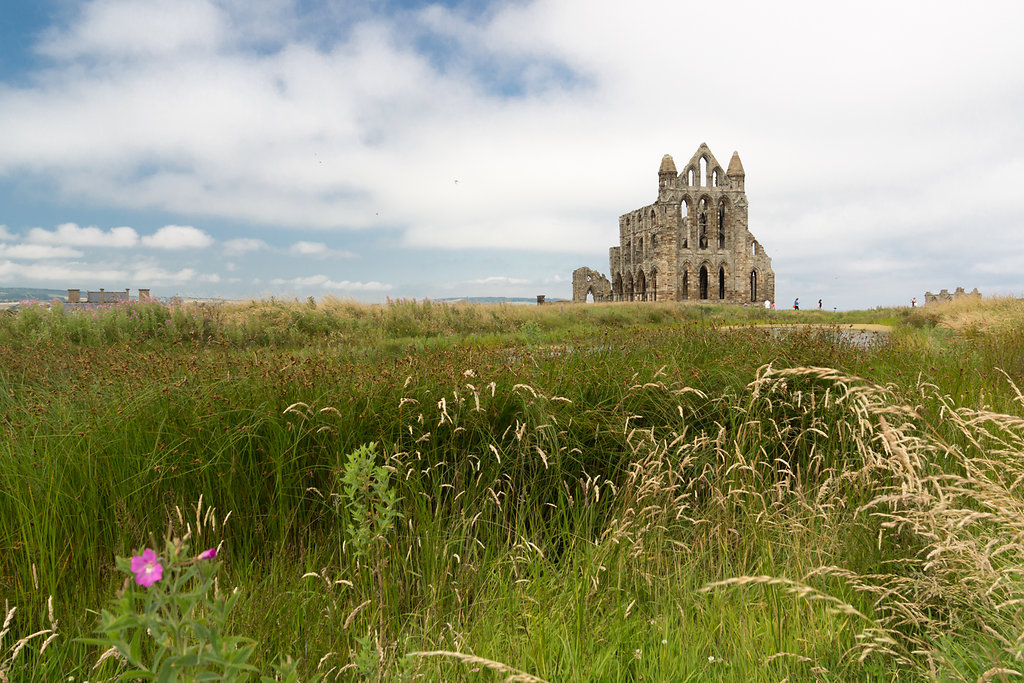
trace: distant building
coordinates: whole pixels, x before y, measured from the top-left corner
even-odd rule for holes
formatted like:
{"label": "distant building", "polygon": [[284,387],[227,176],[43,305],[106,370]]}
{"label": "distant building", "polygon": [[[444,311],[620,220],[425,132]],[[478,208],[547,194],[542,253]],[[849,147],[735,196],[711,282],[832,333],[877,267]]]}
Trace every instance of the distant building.
{"label": "distant building", "polygon": [[[71,305],[94,305],[110,303],[123,302],[131,300],[129,289],[108,291],[102,288],[97,291],[86,290],[84,300],[82,297],[82,290],[78,289],[68,289],[67,299],[67,303]],[[138,289],[138,301],[148,300],[150,297],[150,289]]]}
{"label": "distant building", "polygon": [[659,186],[657,202],[619,216],[620,245],[609,248],[610,278],[588,268],[577,269],[573,278],[573,301],[583,302],[591,295],[595,301],[717,301],[736,304],[774,300],[774,274],[769,256],[748,228],[745,173],[738,154],[734,152],[727,170],[720,165],[706,144],[702,143],[680,173],[670,155],[664,155],[658,172]]}

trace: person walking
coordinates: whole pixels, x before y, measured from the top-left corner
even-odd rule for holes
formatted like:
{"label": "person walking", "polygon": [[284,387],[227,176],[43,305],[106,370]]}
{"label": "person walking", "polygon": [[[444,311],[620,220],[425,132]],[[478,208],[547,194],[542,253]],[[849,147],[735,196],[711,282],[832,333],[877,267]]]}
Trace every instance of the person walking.
{"label": "person walking", "polygon": [[914,297],[913,299],[912,297],[912,303],[911,301],[912,308],[916,308],[916,297]]}
{"label": "person walking", "polygon": [[818,303],[818,310],[821,310],[822,308],[822,299],[819,298]]}
{"label": "person walking", "polygon": [[799,310],[799,298],[797,297],[794,301],[793,305],[793,309],[795,310]]}

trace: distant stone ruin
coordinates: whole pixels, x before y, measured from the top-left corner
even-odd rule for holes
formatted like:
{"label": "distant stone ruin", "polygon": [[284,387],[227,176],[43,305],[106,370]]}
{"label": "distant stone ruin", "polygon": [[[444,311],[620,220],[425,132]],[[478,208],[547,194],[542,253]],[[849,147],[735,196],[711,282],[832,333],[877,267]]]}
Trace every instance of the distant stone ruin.
{"label": "distant stone ruin", "polygon": [[929,291],[925,293],[925,305],[950,301],[967,296],[980,298],[981,294],[976,287],[970,292],[965,292],[964,287],[958,287],[951,295],[947,289],[942,289],[939,294],[935,294]]}
{"label": "distant stone ruin", "polygon": [[748,229],[747,202],[745,191],[745,173],[737,152],[733,155],[726,171],[720,164],[703,142],[679,174],[671,155],[664,155],[658,173],[659,190],[656,202],[620,216],[619,221],[620,244],[610,248],[609,257],[611,281],[589,267],[573,271],[573,301],[583,303],[591,293],[595,301],[715,301],[738,304],[774,301],[774,273],[765,250]]}
{"label": "distant stone ruin", "polygon": [[605,302],[612,301],[612,285],[605,275],[588,267],[582,267],[575,270],[572,275],[573,297],[573,302],[587,302],[589,296],[593,302]]}

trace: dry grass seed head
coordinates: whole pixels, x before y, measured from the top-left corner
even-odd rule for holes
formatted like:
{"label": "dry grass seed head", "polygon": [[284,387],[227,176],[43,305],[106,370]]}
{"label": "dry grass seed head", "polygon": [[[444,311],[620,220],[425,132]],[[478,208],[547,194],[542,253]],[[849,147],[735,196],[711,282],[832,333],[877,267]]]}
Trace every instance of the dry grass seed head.
{"label": "dry grass seed head", "polygon": [[514,668],[503,663],[474,655],[464,653],[447,651],[426,651],[422,652],[410,652],[405,656],[414,658],[437,657],[446,657],[456,659],[467,665],[476,665],[481,666],[501,674],[510,674],[502,680],[506,683],[549,683],[543,679],[533,675]]}

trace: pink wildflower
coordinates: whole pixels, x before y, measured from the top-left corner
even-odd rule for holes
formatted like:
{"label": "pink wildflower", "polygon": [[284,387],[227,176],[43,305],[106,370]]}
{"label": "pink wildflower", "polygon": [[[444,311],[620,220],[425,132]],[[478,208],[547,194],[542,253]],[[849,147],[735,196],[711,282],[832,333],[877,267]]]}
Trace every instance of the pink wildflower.
{"label": "pink wildflower", "polygon": [[215,547],[204,551],[198,555],[197,559],[201,560],[205,560],[209,559],[211,560],[216,558],[217,554],[217,548]]}
{"label": "pink wildflower", "polygon": [[148,587],[162,578],[162,565],[157,562],[157,557],[154,551],[148,548],[143,551],[142,556],[133,556],[131,562],[131,571],[136,575],[135,580],[136,584]]}

